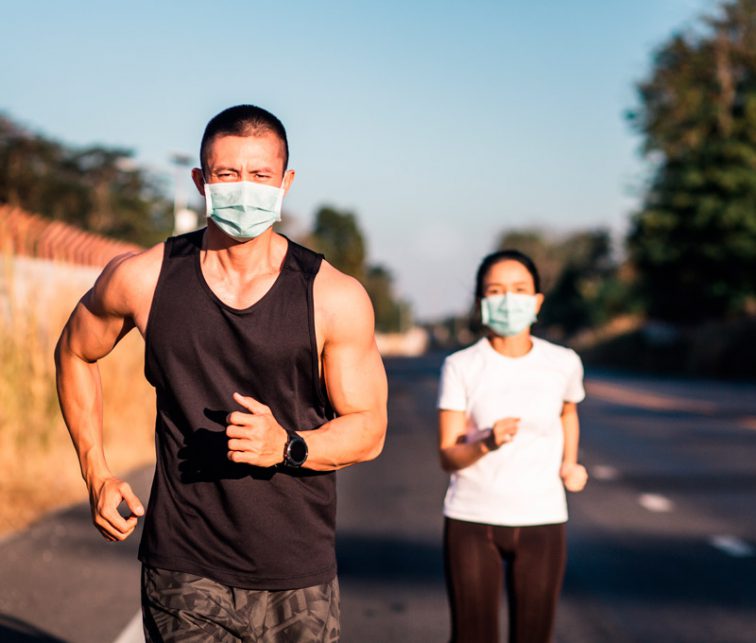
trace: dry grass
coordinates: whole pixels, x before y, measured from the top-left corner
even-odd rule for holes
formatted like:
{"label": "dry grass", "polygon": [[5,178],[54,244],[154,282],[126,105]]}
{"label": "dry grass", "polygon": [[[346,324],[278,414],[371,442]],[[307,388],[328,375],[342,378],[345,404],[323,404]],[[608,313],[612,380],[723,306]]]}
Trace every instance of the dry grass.
{"label": "dry grass", "polygon": [[[0,534],[21,529],[47,511],[86,498],[86,490],[80,476],[78,461],[58,408],[55,386],[53,351],[60,331],[69,313],[92,280],[92,272],[60,264],[42,272],[21,275],[15,262],[6,255],[0,275],[0,499]],[[143,377],[143,342],[136,332],[132,332],[101,365],[104,394],[106,452],[111,469],[120,474],[154,459],[153,429],[154,417],[154,393]]]}

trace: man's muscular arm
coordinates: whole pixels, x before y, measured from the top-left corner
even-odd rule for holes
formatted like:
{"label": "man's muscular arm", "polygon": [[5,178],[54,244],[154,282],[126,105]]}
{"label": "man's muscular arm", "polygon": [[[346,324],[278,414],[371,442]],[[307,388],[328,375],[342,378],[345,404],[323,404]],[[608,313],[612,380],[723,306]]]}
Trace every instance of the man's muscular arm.
{"label": "man's muscular arm", "polygon": [[341,468],[377,457],[382,452],[387,424],[387,384],[385,370],[375,342],[373,308],[365,290],[355,279],[342,274],[327,264],[321,269],[323,280],[315,283],[316,308],[322,310],[324,335],[323,356],[323,372],[330,401],[339,416],[316,431],[300,433],[308,445],[309,455],[305,466],[317,470],[328,470]]}
{"label": "man's muscular arm", "polygon": [[[114,477],[107,465],[102,440],[102,391],[97,361],[109,353],[121,339],[134,327],[135,311],[147,271],[145,257],[155,249],[141,255],[123,255],[112,260],[104,270],[91,290],[84,295],[75,308],[63,330],[55,350],[55,355],[58,395],[63,416],[79,458],[82,476],[88,488],[94,524],[108,541],[122,540],[132,533],[144,509],[128,484]],[[133,514],[127,519],[122,518],[116,509],[124,499]]]}
{"label": "man's muscular arm", "polygon": [[[315,281],[316,326],[323,339],[323,372],[330,401],[339,416],[314,430],[298,432],[308,444],[308,457],[303,468],[325,471],[337,469],[376,458],[382,450],[387,426],[387,384],[385,370],[375,342],[373,309],[366,292],[359,282],[324,263]],[[253,399],[236,394],[233,398],[251,413],[234,412],[229,415],[229,459],[267,467],[281,462],[286,435],[267,407]]]}

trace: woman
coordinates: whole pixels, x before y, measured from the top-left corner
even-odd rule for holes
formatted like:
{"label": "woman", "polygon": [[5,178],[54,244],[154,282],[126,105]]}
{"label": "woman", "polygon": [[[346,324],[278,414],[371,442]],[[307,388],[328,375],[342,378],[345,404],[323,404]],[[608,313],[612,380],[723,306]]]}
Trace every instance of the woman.
{"label": "woman", "polygon": [[527,256],[512,249],[487,255],[477,271],[476,298],[488,334],[477,343],[448,357],[443,365],[438,406],[440,410],[440,455],[443,468],[452,473],[444,505],[445,525],[444,544],[453,641],[481,643],[498,641],[498,618],[504,561],[508,591],[510,643],[545,643],[551,639],[558,595],[562,582],[566,552],[565,542],[566,502],[564,489],[580,492],[588,479],[585,468],[577,463],[579,431],[577,405],[584,397],[582,363],[575,352],[530,335],[530,328],[543,302],[537,269]]}

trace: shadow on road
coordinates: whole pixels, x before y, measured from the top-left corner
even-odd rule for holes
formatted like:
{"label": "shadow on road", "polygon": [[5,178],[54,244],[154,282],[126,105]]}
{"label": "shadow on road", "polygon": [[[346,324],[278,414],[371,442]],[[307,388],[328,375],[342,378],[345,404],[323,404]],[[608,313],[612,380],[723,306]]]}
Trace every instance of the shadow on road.
{"label": "shadow on road", "polygon": [[[681,607],[687,609],[720,608],[731,613],[738,612],[744,615],[752,612],[755,595],[752,579],[756,576],[756,558],[738,558],[730,557],[716,550],[700,538],[683,538],[671,536],[646,536],[636,533],[624,543],[610,543],[599,536],[583,536],[571,544],[563,595],[568,598],[591,600],[618,605],[664,605],[666,609]],[[711,573],[716,568],[719,577],[729,578],[728,584],[717,583]]]}
{"label": "shadow on road", "polygon": [[41,630],[27,623],[8,615],[0,614],[0,641],[7,643],[66,643],[62,639],[52,636]]}
{"label": "shadow on road", "polygon": [[399,580],[403,584],[437,584],[443,581],[443,560],[441,543],[436,544],[388,536],[382,536],[371,534],[344,534],[337,537],[337,553],[340,577],[345,580],[357,580],[378,583],[384,582],[395,584]]}
{"label": "shadow on road", "polygon": [[385,357],[383,360],[387,373],[392,381],[396,378],[400,379],[404,378],[414,380],[420,377],[430,377],[434,379],[437,377],[444,359],[449,352],[432,352],[426,354],[421,357],[401,357],[397,356]]}
{"label": "shadow on road", "polygon": [[624,474],[622,480],[624,484],[634,487],[639,493],[651,489],[658,493],[684,493],[700,495],[705,494],[718,494],[747,493],[756,491],[756,474],[740,473],[733,473],[726,471],[714,471],[692,475],[688,475],[672,473],[643,472]]}
{"label": "shadow on road", "polygon": [[[36,541],[59,553],[85,559],[95,555],[101,566],[105,560],[121,560],[131,562],[135,561],[138,542],[141,535],[142,522],[126,543],[109,543],[102,538],[92,523],[90,511],[88,505],[76,505],[51,516],[34,526],[32,534],[37,536]],[[49,526],[53,521],[55,526]],[[125,515],[125,510],[120,512]]]}

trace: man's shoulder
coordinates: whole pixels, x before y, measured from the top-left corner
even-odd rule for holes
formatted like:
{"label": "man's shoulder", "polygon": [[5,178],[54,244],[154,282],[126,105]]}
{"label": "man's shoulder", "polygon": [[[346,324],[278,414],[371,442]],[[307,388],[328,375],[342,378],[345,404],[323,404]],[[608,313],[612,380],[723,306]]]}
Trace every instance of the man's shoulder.
{"label": "man's shoulder", "polygon": [[316,283],[317,292],[323,299],[323,303],[340,304],[355,298],[361,300],[367,297],[365,289],[359,280],[341,271],[328,262],[327,260],[323,259],[317,274]]}
{"label": "man's shoulder", "polygon": [[103,270],[102,275],[126,284],[137,284],[141,282],[158,276],[162,264],[165,245],[164,241],[149,248],[139,251],[133,251],[116,256],[109,262]]}
{"label": "man's shoulder", "polygon": [[364,338],[373,338],[374,328],[374,314],[372,304],[366,290],[357,279],[344,273],[324,260],[315,278],[313,293],[316,321],[326,341]]}
{"label": "man's shoulder", "polygon": [[157,283],[163,259],[165,243],[161,242],[147,249],[125,253],[112,258],[102,271],[94,286],[94,295],[109,309],[111,308],[121,312],[129,312],[134,306],[138,306],[139,300],[145,297],[151,298]]}

